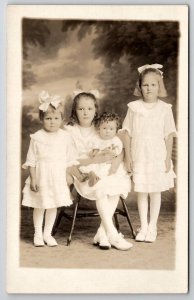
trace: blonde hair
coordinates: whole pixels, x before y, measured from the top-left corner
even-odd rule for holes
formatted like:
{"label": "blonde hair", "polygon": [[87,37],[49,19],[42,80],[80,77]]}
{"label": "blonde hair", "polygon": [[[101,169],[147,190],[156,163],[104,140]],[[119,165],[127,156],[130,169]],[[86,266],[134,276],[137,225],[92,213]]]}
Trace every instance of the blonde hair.
{"label": "blonde hair", "polygon": [[64,117],[64,110],[62,104],[60,103],[56,109],[52,104],[49,104],[49,106],[47,110],[45,112],[41,110],[39,110],[39,118],[42,122],[45,116],[46,115],[51,112],[52,113],[59,112],[61,115],[62,121]]}
{"label": "blonde hair", "polygon": [[154,73],[157,76],[158,80],[159,88],[158,97],[167,97],[167,92],[164,83],[163,78],[160,71],[154,68],[147,68],[139,74],[139,78],[136,84],[136,86],[133,94],[136,96],[142,96],[141,86],[143,79],[146,75],[150,73]]}

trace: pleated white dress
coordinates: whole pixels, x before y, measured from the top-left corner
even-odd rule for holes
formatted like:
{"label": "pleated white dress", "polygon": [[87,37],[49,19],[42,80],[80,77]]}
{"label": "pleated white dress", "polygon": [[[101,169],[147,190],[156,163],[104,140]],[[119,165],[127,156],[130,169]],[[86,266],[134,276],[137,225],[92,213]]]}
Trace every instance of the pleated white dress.
{"label": "pleated white dress", "polygon": [[153,106],[147,106],[142,99],[128,103],[128,111],[123,123],[122,129],[126,129],[131,137],[131,152],[133,164],[133,172],[134,190],[138,192],[161,192],[174,187],[174,179],[176,176],[173,170],[173,166],[171,161],[171,170],[167,173],[164,171],[166,170],[165,163],[167,151],[166,149],[165,138],[172,133],[176,136],[176,130],[171,107],[173,106],[166,103],[159,99]]}
{"label": "pleated white dress", "polygon": [[30,135],[31,139],[26,161],[22,167],[26,169],[30,166],[36,168],[36,173],[37,183],[40,191],[36,192],[31,191],[30,186],[30,177],[27,178],[23,191],[23,198],[22,205],[37,208],[45,208],[43,209],[55,208],[63,206],[68,206],[72,204],[72,202],[68,186],[66,180],[66,168],[73,163],[73,149],[71,145],[71,138],[68,133],[61,129],[56,132],[50,133],[46,132],[43,128],[35,133]]}

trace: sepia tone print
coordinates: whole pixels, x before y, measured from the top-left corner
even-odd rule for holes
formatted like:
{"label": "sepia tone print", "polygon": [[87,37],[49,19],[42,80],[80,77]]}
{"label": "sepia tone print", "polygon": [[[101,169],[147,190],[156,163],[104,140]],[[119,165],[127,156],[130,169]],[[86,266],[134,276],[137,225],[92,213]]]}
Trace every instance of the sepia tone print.
{"label": "sepia tone print", "polygon": [[188,289],[188,169],[187,163],[188,111],[188,9],[185,5],[175,6],[86,5],[82,6],[60,5],[12,5],[8,7],[7,88],[7,293],[186,293]]}
{"label": "sepia tone print", "polygon": [[[177,84],[179,37],[179,22],[165,21],[128,21],[66,20],[32,19],[23,18],[22,23],[23,61],[22,142],[22,163],[25,162],[29,141],[29,135],[42,127],[38,117],[38,95],[42,89],[54,94],[59,94],[64,98],[65,112],[65,123],[67,123],[70,117],[74,89],[80,89],[86,91],[97,89],[101,95],[98,100],[100,112],[106,111],[118,113],[123,121],[127,111],[127,103],[139,99],[133,95],[138,75],[137,68],[142,65],[156,63],[163,65],[164,81],[169,95],[163,101],[172,104],[175,120],[177,115]],[[21,207],[21,228],[20,265],[24,267],[83,268],[108,268],[173,270],[175,266],[175,253],[176,249],[175,234],[176,204],[176,187],[162,193],[162,204],[158,224],[158,239],[154,244],[148,243],[139,243],[135,242],[126,217],[118,215],[121,233],[134,244],[133,248],[125,253],[120,253],[113,248],[105,254],[93,245],[93,238],[100,223],[100,218],[86,218],[76,219],[75,227],[72,238],[72,243],[67,248],[66,243],[72,222],[66,218],[62,219],[56,235],[59,246],[53,249],[46,247],[42,249],[34,248],[33,242],[32,208]],[[136,193],[132,190],[126,201],[134,231],[140,227]],[[95,210],[95,203],[88,200],[81,200],[81,210]],[[176,170],[177,154],[176,142],[174,140],[173,153],[173,161]],[[29,171],[22,170],[22,188]],[[68,213],[72,213],[73,207],[65,209]],[[118,206],[122,209],[122,202]]]}

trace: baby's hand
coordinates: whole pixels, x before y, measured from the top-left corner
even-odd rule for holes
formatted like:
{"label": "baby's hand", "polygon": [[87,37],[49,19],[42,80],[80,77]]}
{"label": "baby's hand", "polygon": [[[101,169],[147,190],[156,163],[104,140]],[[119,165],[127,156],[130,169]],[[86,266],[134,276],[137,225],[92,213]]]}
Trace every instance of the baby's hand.
{"label": "baby's hand", "polygon": [[99,180],[100,178],[92,171],[88,174],[89,176],[88,185],[91,187],[95,185]]}
{"label": "baby's hand", "polygon": [[78,179],[80,182],[84,182],[89,179],[89,175],[86,173],[81,173],[81,174]]}
{"label": "baby's hand", "polygon": [[171,167],[171,159],[166,159],[165,162],[166,169],[166,173],[168,173],[170,171]]}
{"label": "baby's hand", "polygon": [[30,188],[33,192],[38,192],[39,191],[39,187],[35,179],[31,179]]}

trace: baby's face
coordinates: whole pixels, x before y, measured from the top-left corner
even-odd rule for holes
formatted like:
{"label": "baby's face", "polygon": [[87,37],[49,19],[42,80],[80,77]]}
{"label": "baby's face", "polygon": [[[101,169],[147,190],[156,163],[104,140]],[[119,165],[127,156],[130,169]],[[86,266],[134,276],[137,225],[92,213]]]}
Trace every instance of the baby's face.
{"label": "baby's face", "polygon": [[58,111],[54,112],[50,112],[46,113],[43,119],[43,128],[48,132],[54,132],[58,131],[58,130],[60,127],[62,123],[62,117],[60,112]]}
{"label": "baby's face", "polygon": [[116,135],[117,131],[117,126],[116,121],[106,121],[108,122],[104,122],[100,124],[99,131],[100,137],[105,140],[111,139]]}

